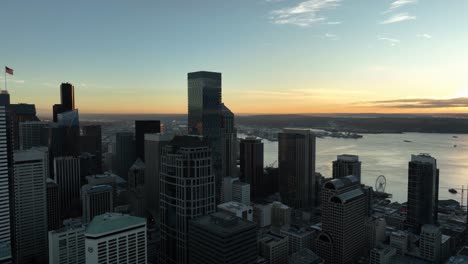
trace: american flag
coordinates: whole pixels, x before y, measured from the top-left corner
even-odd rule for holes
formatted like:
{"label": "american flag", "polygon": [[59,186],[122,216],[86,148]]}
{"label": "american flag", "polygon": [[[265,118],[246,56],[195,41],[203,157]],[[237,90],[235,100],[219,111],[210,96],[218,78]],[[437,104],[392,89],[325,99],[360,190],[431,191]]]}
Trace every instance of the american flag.
{"label": "american flag", "polygon": [[13,75],[13,72],[14,70],[10,68],[5,66],[5,72],[8,74]]}

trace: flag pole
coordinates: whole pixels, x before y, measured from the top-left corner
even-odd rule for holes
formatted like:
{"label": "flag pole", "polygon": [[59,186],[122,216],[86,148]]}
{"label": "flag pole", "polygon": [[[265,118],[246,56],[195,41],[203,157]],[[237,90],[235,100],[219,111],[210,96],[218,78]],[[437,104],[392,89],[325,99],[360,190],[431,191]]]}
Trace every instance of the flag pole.
{"label": "flag pole", "polygon": [[7,89],[7,78],[6,69],[6,65],[4,70],[5,82],[5,91],[9,91]]}

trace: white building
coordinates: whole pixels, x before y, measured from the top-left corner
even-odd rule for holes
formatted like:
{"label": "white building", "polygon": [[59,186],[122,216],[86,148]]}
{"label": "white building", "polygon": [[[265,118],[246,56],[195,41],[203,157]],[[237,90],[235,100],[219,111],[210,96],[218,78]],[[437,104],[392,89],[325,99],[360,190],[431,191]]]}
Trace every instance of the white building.
{"label": "white building", "polygon": [[239,180],[239,178],[237,177],[233,177],[229,176],[223,178],[222,187],[221,199],[222,203],[225,203],[233,201],[233,192],[232,194],[233,188],[233,183]]}
{"label": "white building", "polygon": [[282,227],[285,226],[289,226],[291,222],[292,209],[288,206],[279,202],[273,202],[272,207],[272,217],[271,222],[273,229],[278,230]]}
{"label": "white building", "polygon": [[312,247],[312,240],[313,242],[315,232],[310,230],[306,230],[305,228],[299,228],[301,229],[291,227],[290,228],[281,230],[280,233],[283,236],[288,237],[289,241],[289,255],[291,255],[301,250],[302,249],[311,249]]}
{"label": "white building", "polygon": [[268,233],[263,237],[259,240],[259,255],[269,260],[269,264],[288,264],[288,238],[283,236],[277,235],[272,233]]}
{"label": "white building", "polygon": [[47,259],[47,218],[46,179],[49,175],[48,170],[48,155],[47,148],[35,148],[25,151],[15,151],[14,156],[14,219],[13,231],[15,238],[14,257],[17,263],[30,263],[35,259],[41,261]]}
{"label": "white building", "polygon": [[403,231],[394,231],[396,232],[392,232],[390,238],[390,246],[391,246],[397,249],[397,253],[400,254],[404,255],[405,254],[408,252],[408,246],[409,236],[407,232]]}
{"label": "white building", "polygon": [[85,226],[82,224],[81,219],[71,219],[64,221],[65,227],[53,231],[49,231],[49,264],[54,264],[58,263],[63,264],[85,264]]}
{"label": "white building", "polygon": [[119,214],[109,213],[94,217],[91,223],[87,226],[85,235],[86,263],[100,264],[107,263],[123,263],[147,264],[146,220],[142,218]]}
{"label": "white building", "polygon": [[244,182],[238,181],[234,181],[232,187],[232,201],[238,202],[246,205],[250,205],[250,184]]}
{"label": "white building", "polygon": [[8,155],[7,124],[7,119],[5,108],[4,106],[0,106],[0,226],[2,227],[0,230],[0,261],[6,260],[11,258],[11,246],[10,223],[10,206],[9,183],[9,175],[8,170],[9,166]]}
{"label": "white building", "polygon": [[423,225],[420,236],[420,253],[422,258],[433,263],[439,263],[441,254],[442,235],[441,231],[437,226],[433,225]]}
{"label": "white building", "polygon": [[392,262],[392,257],[396,255],[397,249],[389,246],[385,246],[383,247],[373,248],[370,252],[370,259],[369,263],[372,264],[391,264]]}
{"label": "white building", "polygon": [[272,203],[268,203],[266,204],[254,204],[253,207],[253,219],[257,224],[260,228],[270,226],[272,222],[272,208],[273,204]]}
{"label": "white building", "polygon": [[248,206],[244,204],[237,202],[232,201],[234,202],[229,202],[221,204],[217,206],[218,210],[219,210],[230,213],[236,216],[245,220],[252,221],[253,221],[253,210],[252,206]]}

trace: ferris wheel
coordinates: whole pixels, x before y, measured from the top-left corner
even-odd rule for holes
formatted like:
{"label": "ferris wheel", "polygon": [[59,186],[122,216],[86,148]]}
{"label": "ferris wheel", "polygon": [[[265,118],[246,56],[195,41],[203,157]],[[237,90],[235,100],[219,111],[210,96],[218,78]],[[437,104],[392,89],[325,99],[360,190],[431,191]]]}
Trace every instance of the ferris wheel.
{"label": "ferris wheel", "polygon": [[376,192],[385,193],[386,183],[386,179],[384,175],[379,175],[375,183],[375,188]]}

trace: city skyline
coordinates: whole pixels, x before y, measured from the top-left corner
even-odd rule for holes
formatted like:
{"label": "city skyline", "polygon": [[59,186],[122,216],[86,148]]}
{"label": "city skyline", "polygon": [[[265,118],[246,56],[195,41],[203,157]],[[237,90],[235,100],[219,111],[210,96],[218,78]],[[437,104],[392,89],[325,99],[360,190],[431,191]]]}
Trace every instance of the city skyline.
{"label": "city skyline", "polygon": [[[80,113],[187,113],[186,100],[186,73],[201,70],[213,70],[223,73],[224,102],[237,114],[288,113],[468,113],[468,80],[463,70],[467,68],[468,54],[465,50],[468,40],[463,31],[468,24],[464,16],[468,6],[464,1],[437,1],[395,0],[389,1],[351,0],[264,0],[225,2],[209,0],[195,4],[178,1],[141,1],[137,5],[124,1],[114,1],[112,5],[82,1],[65,5],[58,1],[29,3],[27,7],[17,2],[6,2],[0,13],[8,24],[4,29],[5,40],[0,43],[1,63],[15,70],[15,76],[8,76],[8,87],[12,94],[12,102],[36,103],[39,115],[51,115],[51,105],[59,100],[56,90],[62,82],[71,82],[74,86]],[[0,76],[0,84],[3,89],[4,76]]]}

